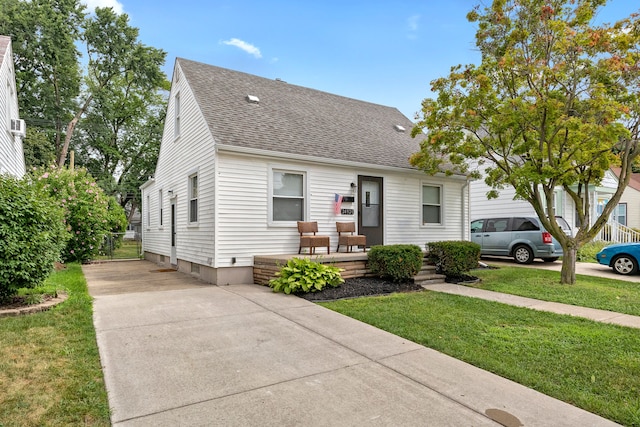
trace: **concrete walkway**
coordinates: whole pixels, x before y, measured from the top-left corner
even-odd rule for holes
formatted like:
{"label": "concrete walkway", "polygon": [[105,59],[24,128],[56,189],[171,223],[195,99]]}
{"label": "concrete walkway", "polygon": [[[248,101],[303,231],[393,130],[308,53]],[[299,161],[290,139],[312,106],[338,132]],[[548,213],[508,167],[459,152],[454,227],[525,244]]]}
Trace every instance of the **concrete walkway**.
{"label": "concrete walkway", "polygon": [[82,266],[94,299],[94,321],[114,426],[357,426],[361,425],[394,426],[612,426],[612,422],[460,361],[296,297],[273,293],[269,288],[255,285],[234,285],[221,287],[204,284],[185,274],[166,270],[146,261],[136,261]]}

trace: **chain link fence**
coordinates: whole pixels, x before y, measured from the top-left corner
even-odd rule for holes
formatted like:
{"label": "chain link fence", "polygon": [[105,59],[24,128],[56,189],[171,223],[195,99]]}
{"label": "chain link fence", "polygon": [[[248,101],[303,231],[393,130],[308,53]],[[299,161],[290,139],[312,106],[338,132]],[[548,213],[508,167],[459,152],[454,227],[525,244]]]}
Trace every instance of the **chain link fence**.
{"label": "chain link fence", "polygon": [[140,233],[135,231],[128,231],[124,233],[112,233],[106,236],[101,246],[97,260],[133,259],[140,259],[142,255],[142,245],[140,236]]}

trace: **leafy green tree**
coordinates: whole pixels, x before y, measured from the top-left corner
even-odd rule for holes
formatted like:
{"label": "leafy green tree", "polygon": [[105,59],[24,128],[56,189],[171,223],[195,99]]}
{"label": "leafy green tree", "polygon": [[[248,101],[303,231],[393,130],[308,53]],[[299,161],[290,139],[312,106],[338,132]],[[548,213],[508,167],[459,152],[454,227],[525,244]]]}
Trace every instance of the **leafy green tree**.
{"label": "leafy green tree", "polygon": [[55,261],[59,261],[61,253],[69,236],[65,229],[63,209],[59,206],[58,202],[29,181],[27,178],[20,179],[6,175],[0,175],[0,301],[14,295],[19,288],[30,288],[41,284],[51,272]]}
{"label": "leafy green tree", "polygon": [[65,168],[59,169],[50,167],[36,169],[32,175],[37,187],[56,199],[65,212],[66,228],[70,236],[66,246],[62,253],[62,260],[67,261],[87,262],[96,256],[106,236],[113,232],[123,232],[126,227],[126,223],[123,209],[116,203],[110,203],[110,199],[96,183],[94,179],[83,169],[69,170]]}
{"label": "leafy green tree", "polygon": [[139,205],[139,187],[153,174],[159,151],[166,108],[166,98],[160,93],[155,93],[140,87],[134,81],[126,84],[111,85],[107,96],[98,96],[88,110],[85,118],[78,127],[73,143],[76,154],[76,164],[87,168],[107,194],[117,196],[122,206],[132,214]]}
{"label": "leafy green tree", "polygon": [[[76,99],[80,92],[81,75],[80,62],[80,53],[77,46],[85,16],[84,7],[79,0],[1,0],[0,5],[0,34],[9,35],[12,39],[17,87],[21,116],[25,118],[29,128],[37,128],[38,132],[29,132],[24,142],[25,146],[34,148],[30,153],[35,157],[27,157],[27,166],[49,165],[51,150],[58,154],[62,147],[66,126],[73,116]],[[35,135],[37,140],[31,140]]]}
{"label": "leafy green tree", "polygon": [[[151,102],[159,90],[168,88],[166,77],[160,68],[165,62],[166,53],[162,50],[146,46],[138,40],[139,30],[129,25],[129,17],[125,14],[118,15],[110,8],[96,8],[95,17],[86,21],[83,38],[86,44],[88,57],[88,72],[84,80],[84,89],[73,118],[67,125],[64,142],[58,158],[58,166],[62,167],[65,163],[72,137],[80,119],[92,108],[106,119],[101,124],[110,128],[110,132],[103,137],[112,140],[105,143],[110,146],[110,154],[116,154],[117,150],[113,143],[113,138],[119,137],[118,130],[127,119],[126,114],[143,115],[145,104]],[[103,147],[105,141],[99,141]]]}
{"label": "leafy green tree", "polygon": [[[431,82],[437,98],[423,100],[421,117],[413,131],[414,136],[427,133],[420,150],[410,161],[430,174],[441,170],[443,162],[453,164],[458,170],[479,176],[469,165],[477,164],[486,169],[486,183],[496,190],[487,195],[494,198],[498,190],[512,185],[517,196],[531,203],[544,227],[562,244],[564,252],[560,283],[574,284],[576,252],[582,244],[593,239],[606,222],[628,183],[633,162],[639,152],[640,23],[637,14],[611,25],[596,26],[593,22],[599,8],[605,5],[606,0],[495,0],[489,7],[478,7],[468,14],[468,20],[477,24],[476,42],[481,54],[481,65],[453,66],[449,75]],[[588,191],[600,183],[605,173],[613,164],[622,167],[617,190],[598,218],[592,221]],[[565,235],[555,220],[553,208],[555,188],[563,188],[574,202],[581,225],[573,237]]]}

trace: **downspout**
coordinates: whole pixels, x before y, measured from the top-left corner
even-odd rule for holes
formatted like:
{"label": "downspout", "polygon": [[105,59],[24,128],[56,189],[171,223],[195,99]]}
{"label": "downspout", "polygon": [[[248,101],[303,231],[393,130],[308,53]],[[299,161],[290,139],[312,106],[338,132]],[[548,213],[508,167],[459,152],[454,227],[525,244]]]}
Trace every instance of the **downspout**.
{"label": "downspout", "polygon": [[463,203],[462,212],[465,211],[464,205],[465,199],[465,191],[466,189],[466,214],[461,215],[461,220],[462,224],[461,231],[461,240],[465,241],[470,241],[470,236],[467,231],[467,227],[469,227],[470,219],[470,180],[467,176],[465,184],[461,188],[461,199]]}

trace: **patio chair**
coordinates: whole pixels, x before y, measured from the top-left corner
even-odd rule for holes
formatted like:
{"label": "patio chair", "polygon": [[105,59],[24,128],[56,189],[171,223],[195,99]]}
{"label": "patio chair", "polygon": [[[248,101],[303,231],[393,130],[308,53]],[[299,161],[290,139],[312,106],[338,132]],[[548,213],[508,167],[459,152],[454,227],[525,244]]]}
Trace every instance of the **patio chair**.
{"label": "patio chair", "polygon": [[340,246],[347,246],[347,252],[352,252],[353,246],[362,247],[366,253],[366,235],[358,235],[354,234],[356,230],[355,229],[355,222],[336,222],[336,226],[338,234],[338,244],[336,252],[340,252],[339,251]]}
{"label": "patio chair", "polygon": [[[303,247],[309,247],[309,254],[315,254],[315,247],[326,247],[328,255],[330,252],[330,236],[315,235],[318,231],[318,226],[317,222],[308,222],[298,221],[297,224],[298,230],[300,234],[300,241],[298,254],[300,254]],[[313,233],[310,236],[309,233]]]}

